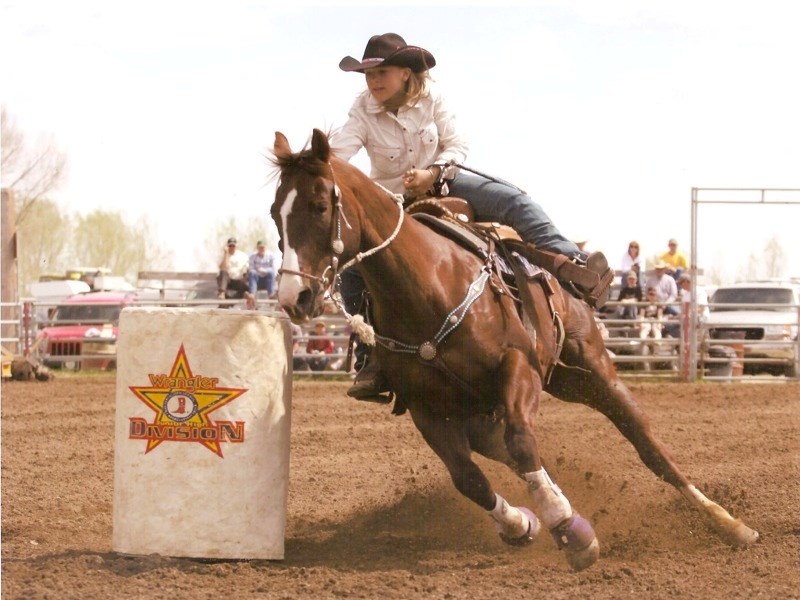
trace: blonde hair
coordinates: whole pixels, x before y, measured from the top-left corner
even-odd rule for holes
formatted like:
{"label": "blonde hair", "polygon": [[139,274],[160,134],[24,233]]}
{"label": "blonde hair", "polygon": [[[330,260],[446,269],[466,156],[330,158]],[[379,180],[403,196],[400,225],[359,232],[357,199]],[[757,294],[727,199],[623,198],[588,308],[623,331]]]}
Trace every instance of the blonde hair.
{"label": "blonde hair", "polygon": [[404,106],[411,107],[415,105],[419,100],[423,96],[427,93],[427,83],[430,78],[428,70],[417,73],[409,69],[410,74],[404,92],[382,104],[386,111],[396,111]]}

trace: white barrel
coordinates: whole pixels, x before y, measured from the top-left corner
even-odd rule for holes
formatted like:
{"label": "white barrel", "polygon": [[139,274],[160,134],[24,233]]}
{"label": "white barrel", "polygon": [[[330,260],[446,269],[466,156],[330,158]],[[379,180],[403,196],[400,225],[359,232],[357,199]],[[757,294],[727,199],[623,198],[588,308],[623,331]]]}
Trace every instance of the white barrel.
{"label": "white barrel", "polygon": [[287,320],[251,311],[187,308],[133,307],[122,310],[117,345],[117,366],[113,524],[112,550],[127,554],[230,559],[283,559],[289,459],[291,401],[291,331]]}

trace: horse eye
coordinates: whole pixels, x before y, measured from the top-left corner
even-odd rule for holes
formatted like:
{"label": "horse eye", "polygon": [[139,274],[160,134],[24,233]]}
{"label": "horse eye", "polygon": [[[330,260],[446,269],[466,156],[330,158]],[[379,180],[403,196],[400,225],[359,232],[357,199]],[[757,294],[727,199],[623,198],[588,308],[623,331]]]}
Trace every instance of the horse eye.
{"label": "horse eye", "polygon": [[311,203],[311,211],[317,214],[321,215],[325,213],[328,208],[329,204],[327,201],[319,201]]}
{"label": "horse eye", "polygon": [[281,253],[283,253],[283,241],[281,237],[278,241],[278,248]]}

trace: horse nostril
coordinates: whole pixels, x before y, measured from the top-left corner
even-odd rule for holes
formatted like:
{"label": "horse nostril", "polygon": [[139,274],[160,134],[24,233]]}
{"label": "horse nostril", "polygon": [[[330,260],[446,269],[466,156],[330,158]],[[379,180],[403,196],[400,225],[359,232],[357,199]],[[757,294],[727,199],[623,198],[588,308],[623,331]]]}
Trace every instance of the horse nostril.
{"label": "horse nostril", "polygon": [[313,296],[312,291],[306,288],[299,293],[296,304],[299,307],[303,308],[306,313],[310,312],[313,300]]}

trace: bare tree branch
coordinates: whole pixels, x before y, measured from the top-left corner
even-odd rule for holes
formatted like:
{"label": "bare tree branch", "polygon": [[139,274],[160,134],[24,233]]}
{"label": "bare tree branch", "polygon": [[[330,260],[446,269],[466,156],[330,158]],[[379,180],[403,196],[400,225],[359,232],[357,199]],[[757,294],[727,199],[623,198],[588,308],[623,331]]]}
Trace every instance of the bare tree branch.
{"label": "bare tree branch", "polygon": [[3,186],[14,190],[20,201],[16,224],[23,222],[29,213],[33,204],[57,188],[66,174],[67,159],[65,154],[58,149],[53,141],[40,142],[30,147],[25,137],[3,106],[0,117],[0,139],[2,139],[2,161],[0,167],[3,177]]}

